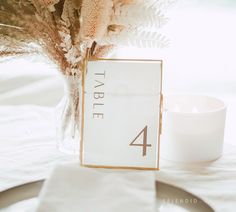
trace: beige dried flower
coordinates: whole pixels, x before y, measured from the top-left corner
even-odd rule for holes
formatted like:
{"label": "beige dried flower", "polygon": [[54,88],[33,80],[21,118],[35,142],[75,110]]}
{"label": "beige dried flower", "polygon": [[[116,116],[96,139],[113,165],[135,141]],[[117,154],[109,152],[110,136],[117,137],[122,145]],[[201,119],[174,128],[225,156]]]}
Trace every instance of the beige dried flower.
{"label": "beige dried flower", "polygon": [[60,0],[39,0],[39,4],[40,3],[46,7],[52,12],[56,11],[55,10],[55,9],[54,5],[58,3]]}
{"label": "beige dried flower", "polygon": [[119,4],[123,5],[127,5],[131,4],[135,2],[135,0],[114,0],[114,4],[116,5]]}
{"label": "beige dried flower", "polygon": [[[85,57],[86,48],[90,48],[95,41],[98,44],[94,53],[97,56],[103,56],[112,46],[121,45],[135,45],[155,47],[162,47],[166,43],[165,39],[156,32],[166,22],[166,18],[162,15],[161,10],[176,0],[79,0],[0,0],[0,36],[4,36],[9,42],[6,43],[6,39],[0,39],[1,45],[8,47],[1,50],[1,56],[5,50],[7,55],[10,51],[15,52],[14,49],[21,49],[21,52],[28,52],[28,43],[37,43],[46,54],[59,65],[61,72],[67,75],[80,75],[80,70],[83,65],[83,60]],[[149,30],[150,26],[153,30]]]}
{"label": "beige dried flower", "polygon": [[105,34],[107,32],[107,28],[110,22],[112,11],[113,4],[112,0],[96,0],[90,1],[92,0],[83,0],[82,4],[81,13],[81,21],[82,19],[80,35],[82,40],[88,41],[91,46],[92,41],[97,41],[101,39]]}

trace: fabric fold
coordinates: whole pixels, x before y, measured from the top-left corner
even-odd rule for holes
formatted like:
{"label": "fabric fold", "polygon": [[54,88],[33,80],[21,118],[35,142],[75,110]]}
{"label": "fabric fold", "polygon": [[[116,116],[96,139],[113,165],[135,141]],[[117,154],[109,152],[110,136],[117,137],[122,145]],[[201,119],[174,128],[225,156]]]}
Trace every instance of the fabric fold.
{"label": "fabric fold", "polygon": [[39,212],[51,211],[56,212],[80,211],[91,212],[118,212],[122,211],[139,212],[151,212],[155,210],[155,176],[153,172],[149,171],[139,171],[117,170],[94,169],[81,167],[76,163],[67,164],[61,165],[55,168],[50,178],[46,182],[41,192],[39,205],[36,211]]}

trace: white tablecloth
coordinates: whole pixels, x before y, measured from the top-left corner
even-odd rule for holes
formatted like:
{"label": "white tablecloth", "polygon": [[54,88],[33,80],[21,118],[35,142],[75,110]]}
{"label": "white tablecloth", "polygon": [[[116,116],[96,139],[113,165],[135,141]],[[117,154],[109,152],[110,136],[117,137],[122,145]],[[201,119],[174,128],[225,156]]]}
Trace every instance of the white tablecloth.
{"label": "white tablecloth", "polygon": [[[77,157],[65,155],[59,152],[56,147],[55,136],[55,131],[53,115],[53,109],[33,106],[2,106],[0,109],[0,185],[0,191],[24,183],[46,178],[48,177],[52,168],[58,163],[72,161],[79,161]],[[185,166],[175,163],[161,160],[161,170],[156,173],[156,178],[161,181],[176,185],[187,190],[201,198],[211,205],[217,211],[221,211],[234,212],[236,207],[236,146],[226,143],[224,156],[216,161],[209,163],[198,165]]]}

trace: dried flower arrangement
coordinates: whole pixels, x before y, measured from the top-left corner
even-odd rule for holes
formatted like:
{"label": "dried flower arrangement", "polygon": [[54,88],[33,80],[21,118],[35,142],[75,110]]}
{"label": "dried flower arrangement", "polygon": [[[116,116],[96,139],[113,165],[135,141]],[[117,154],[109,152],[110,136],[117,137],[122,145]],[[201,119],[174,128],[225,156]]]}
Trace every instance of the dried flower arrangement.
{"label": "dried flower arrangement", "polygon": [[[70,97],[68,101],[70,102],[64,110],[64,114],[61,118],[63,124],[62,129],[66,130],[73,119],[74,124],[70,128],[76,129],[76,123],[79,123],[79,100],[80,92],[78,84],[87,49],[90,49],[90,57],[102,57],[116,46],[125,45],[131,45],[147,47],[164,47],[168,44],[168,40],[163,36],[158,33],[160,27],[167,22],[167,18],[161,13],[176,0],[0,0],[0,56],[5,56],[27,54],[34,53],[45,54],[57,64],[61,73],[65,76],[71,76],[68,85]],[[75,134],[75,130],[72,130],[72,138]]]}

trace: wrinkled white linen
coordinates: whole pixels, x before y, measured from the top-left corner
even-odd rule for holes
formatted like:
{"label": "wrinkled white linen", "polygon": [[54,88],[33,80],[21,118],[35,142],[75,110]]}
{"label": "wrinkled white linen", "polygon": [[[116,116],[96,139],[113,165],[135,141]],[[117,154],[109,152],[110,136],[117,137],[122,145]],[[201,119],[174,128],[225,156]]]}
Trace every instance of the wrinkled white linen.
{"label": "wrinkled white linen", "polygon": [[[53,167],[61,163],[75,161],[79,162],[77,157],[65,155],[59,152],[56,147],[55,136],[55,129],[53,119],[53,110],[49,108],[45,108],[32,106],[16,106],[8,107],[0,107],[1,134],[0,132],[0,191],[21,184],[41,179],[48,178]],[[216,161],[209,163],[187,166],[163,160],[161,160],[161,170],[156,173],[156,179],[165,182],[181,187],[201,198],[211,205],[217,211],[234,211],[236,207],[236,147],[230,144],[226,143],[223,157]]]}
{"label": "wrinkled white linen", "polygon": [[215,211],[220,211],[235,212],[236,204],[236,146],[226,144],[225,146],[224,155],[219,159],[215,161],[198,164],[185,165],[178,163],[162,160],[161,161],[161,170],[158,172],[156,172],[156,179],[163,182],[180,187],[192,193],[201,198],[211,206]]}
{"label": "wrinkled white linen", "polygon": [[[55,134],[54,109],[49,107],[44,107],[29,105],[6,106],[0,106],[0,191],[21,184],[42,179],[48,178],[53,167],[64,162],[74,161],[78,161],[78,157],[65,155],[59,152],[56,147]],[[163,160],[160,161],[161,170],[156,173],[156,179],[178,186],[187,190],[203,199],[217,211],[234,211],[236,207],[236,149],[235,145],[236,131],[235,133],[236,101],[234,95],[226,94],[214,94],[212,95],[222,98],[228,105],[225,142],[225,148],[223,157],[214,162],[206,164],[186,166]],[[13,93],[17,93],[20,99],[22,94],[22,101],[25,105],[28,101],[32,104],[37,102],[37,97],[34,90],[28,90],[30,98],[26,96],[19,90],[15,89]],[[58,97],[52,101],[54,105],[62,94],[62,86],[59,82],[60,89],[51,92],[57,93]],[[51,98],[51,94],[47,96],[45,90],[41,92],[41,97],[45,96],[44,101],[51,105],[50,101],[46,100]],[[8,100],[14,104],[18,102],[15,95],[6,95]],[[5,88],[0,85],[1,92]],[[0,96],[5,96],[4,91]],[[33,87],[35,82],[31,82]],[[47,82],[45,86],[51,84]],[[6,100],[4,104],[9,103]],[[52,82],[55,78],[51,78]],[[46,81],[41,81],[42,84]]]}
{"label": "wrinkled white linen", "polygon": [[51,211],[56,212],[78,211],[95,212],[119,212],[123,211],[138,212],[152,212],[155,208],[155,182],[154,173],[150,171],[138,171],[116,170],[95,169],[78,167],[78,163],[74,164],[67,164],[59,166],[54,170],[52,174],[46,182],[41,193],[39,206],[36,211],[39,212]]}
{"label": "wrinkled white linen", "polygon": [[55,139],[55,135],[54,116],[53,109],[35,106],[1,106],[0,109],[0,191],[20,184],[37,180],[44,179],[49,173],[53,165],[61,161],[74,160],[78,160],[78,158],[65,155],[61,153],[57,150]]}
{"label": "wrinkled white linen", "polygon": [[24,105],[28,104],[46,106],[55,106],[56,104],[61,98],[63,94],[63,85],[61,77],[59,73],[56,69],[54,65],[44,57],[35,56],[27,57],[22,57],[2,60],[0,57],[0,105]]}

